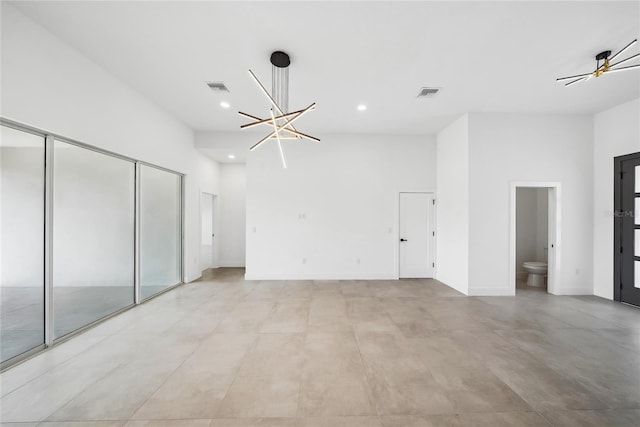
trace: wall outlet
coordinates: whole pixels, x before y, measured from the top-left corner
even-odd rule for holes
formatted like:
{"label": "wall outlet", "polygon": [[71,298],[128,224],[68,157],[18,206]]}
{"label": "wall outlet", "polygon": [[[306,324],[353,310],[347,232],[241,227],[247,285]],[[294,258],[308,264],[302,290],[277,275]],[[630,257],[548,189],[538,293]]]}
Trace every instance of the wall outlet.
{"label": "wall outlet", "polygon": [[356,264],[360,264],[361,263],[361,259],[359,258],[356,259]]}
{"label": "wall outlet", "polygon": [[306,264],[307,262],[307,258],[305,257],[303,258],[302,259],[302,264]]}

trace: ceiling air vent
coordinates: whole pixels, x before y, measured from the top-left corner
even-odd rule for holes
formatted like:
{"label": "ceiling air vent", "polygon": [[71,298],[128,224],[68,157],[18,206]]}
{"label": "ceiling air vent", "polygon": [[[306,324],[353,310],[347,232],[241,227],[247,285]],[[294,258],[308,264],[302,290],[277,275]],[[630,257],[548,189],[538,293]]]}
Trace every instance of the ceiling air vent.
{"label": "ceiling air vent", "polygon": [[207,86],[212,90],[215,92],[229,92],[229,90],[223,82],[206,82]]}
{"label": "ceiling air vent", "polygon": [[422,87],[417,97],[420,98],[430,98],[436,96],[441,90],[441,88],[426,87]]}

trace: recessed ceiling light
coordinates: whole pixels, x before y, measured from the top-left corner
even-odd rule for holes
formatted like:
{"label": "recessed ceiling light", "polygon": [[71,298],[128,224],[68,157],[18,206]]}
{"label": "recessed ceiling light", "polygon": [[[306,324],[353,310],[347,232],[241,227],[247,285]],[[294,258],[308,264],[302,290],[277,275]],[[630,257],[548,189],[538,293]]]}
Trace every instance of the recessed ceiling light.
{"label": "recessed ceiling light", "polygon": [[357,110],[359,111],[363,111],[367,110],[367,106],[364,104],[360,104],[357,106]]}
{"label": "recessed ceiling light", "polygon": [[226,109],[230,108],[230,104],[228,102],[222,101],[220,104],[221,107]]}
{"label": "recessed ceiling light", "polygon": [[235,155],[231,154],[230,153],[227,157],[230,159],[235,159]]}

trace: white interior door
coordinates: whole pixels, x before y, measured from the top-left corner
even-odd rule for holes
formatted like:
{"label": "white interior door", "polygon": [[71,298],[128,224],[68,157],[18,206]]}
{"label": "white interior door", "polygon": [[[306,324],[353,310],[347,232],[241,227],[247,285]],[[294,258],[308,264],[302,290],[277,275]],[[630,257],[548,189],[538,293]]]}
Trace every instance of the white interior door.
{"label": "white interior door", "polygon": [[400,193],[399,220],[399,278],[428,278],[433,277],[434,264],[434,207],[434,198],[433,193]]}
{"label": "white interior door", "polygon": [[214,208],[213,210],[214,197],[212,194],[202,193],[201,202],[201,240],[200,263],[201,271],[214,267],[214,237],[213,222]]}

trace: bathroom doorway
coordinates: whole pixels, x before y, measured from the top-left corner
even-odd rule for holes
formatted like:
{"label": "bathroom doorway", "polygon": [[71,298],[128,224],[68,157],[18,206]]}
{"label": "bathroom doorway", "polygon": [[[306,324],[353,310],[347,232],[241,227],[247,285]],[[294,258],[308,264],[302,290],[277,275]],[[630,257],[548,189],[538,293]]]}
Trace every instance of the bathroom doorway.
{"label": "bathroom doorway", "polygon": [[555,294],[558,289],[560,221],[560,183],[536,182],[513,182],[511,186],[510,231],[510,289],[514,295],[518,291],[540,291]]}

